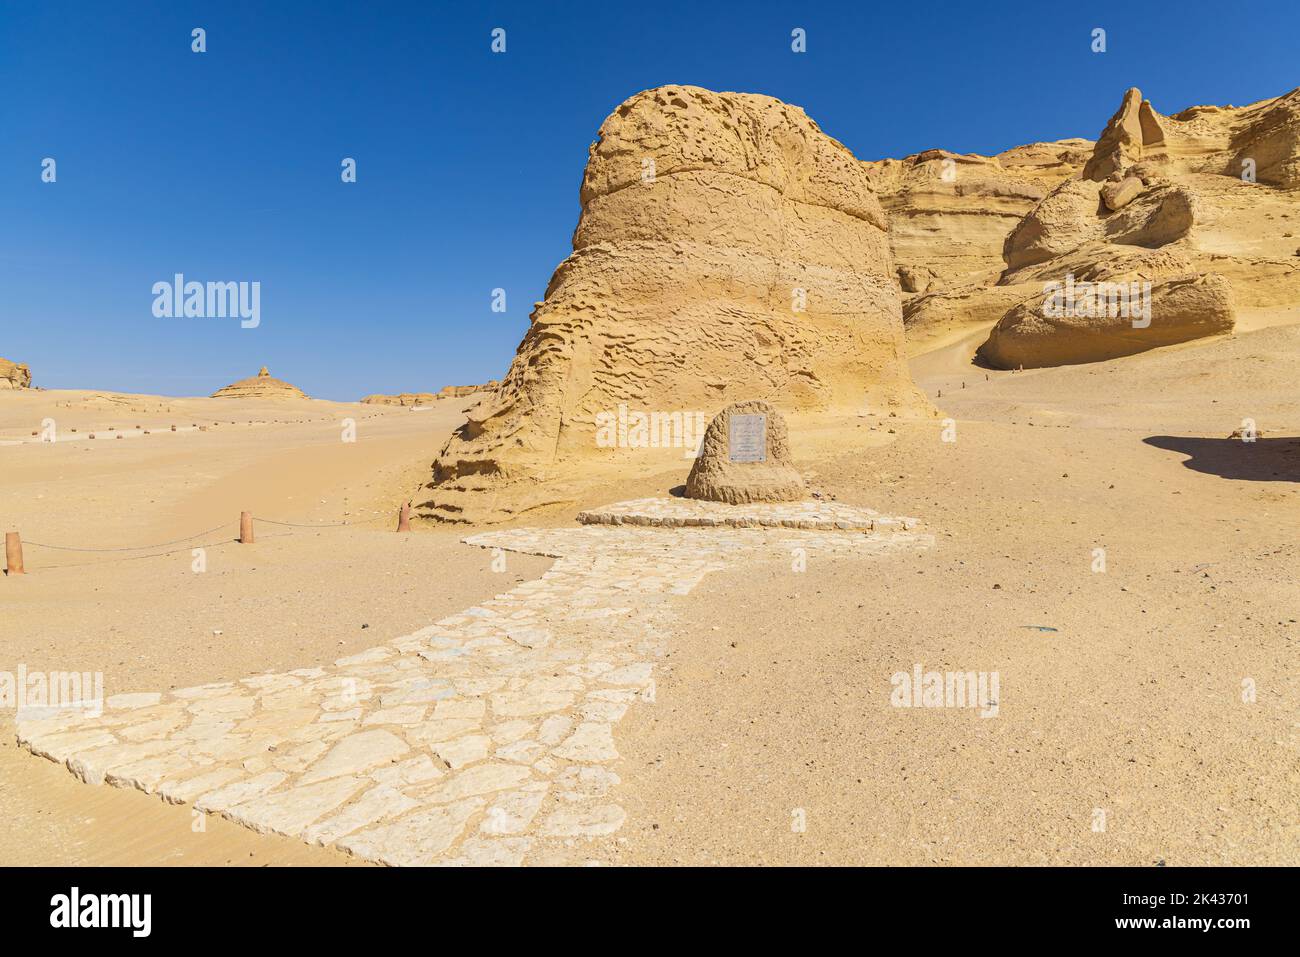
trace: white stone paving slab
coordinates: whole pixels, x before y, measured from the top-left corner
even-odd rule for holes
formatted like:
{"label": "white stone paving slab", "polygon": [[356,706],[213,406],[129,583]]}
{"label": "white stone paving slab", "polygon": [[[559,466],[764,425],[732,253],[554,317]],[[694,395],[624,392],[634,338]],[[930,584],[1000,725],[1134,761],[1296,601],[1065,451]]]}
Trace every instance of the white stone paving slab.
{"label": "white stone paving slab", "polygon": [[912,530],[912,520],[889,520],[867,510],[818,501],[751,507],[723,522],[712,512],[736,507],[707,503],[682,504],[682,500],[642,500],[584,514],[582,527],[485,532],[465,539],[474,546],[556,558],[546,574],[432,625],[323,667],[249,676],[241,681],[110,697],[103,714],[67,713],[18,722],[18,740],[35,754],[64,764],[85,781],[139,789],[228,818],[252,829],[286,834],[388,865],[503,865],[584,861],[583,846],[615,835],[627,818],[619,801],[618,724],[629,708],[652,707],[655,667],[672,638],[674,596],[686,594],[710,572],[758,561],[788,560],[793,548],[822,556],[869,557],[932,545],[932,537]]}

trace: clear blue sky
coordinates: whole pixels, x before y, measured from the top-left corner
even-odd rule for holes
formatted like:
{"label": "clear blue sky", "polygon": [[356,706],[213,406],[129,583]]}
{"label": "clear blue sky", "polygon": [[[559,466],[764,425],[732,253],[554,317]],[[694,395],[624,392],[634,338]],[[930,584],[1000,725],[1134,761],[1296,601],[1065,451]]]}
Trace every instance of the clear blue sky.
{"label": "clear blue sky", "polygon": [[[1034,140],[1096,135],[1133,84],[1166,113],[1197,103],[1243,104],[1300,86],[1300,7],[1291,2],[1123,4],[889,3],[662,2],[372,3],[0,2],[0,355],[32,365],[37,385],[196,395],[255,372],[261,363],[318,397],[351,400],[373,391],[428,390],[502,375],[554,268],[569,252],[586,149],[606,114],[638,90],[672,82],[768,94],[799,105],[864,160],[938,147],[986,154]],[[151,286],[179,272],[198,280],[261,281],[261,326],[243,330],[235,319],[155,319]],[[340,161],[349,155],[358,162],[358,183],[340,182]],[[490,30],[507,29],[507,53],[490,53]],[[1108,30],[1108,52],[1090,52],[1090,31]],[[793,27],[807,30],[808,53],[789,50]],[[207,53],[190,52],[193,27],[207,29]],[[39,180],[44,157],[57,159],[57,183]],[[489,310],[494,287],[507,289],[507,313]]]}

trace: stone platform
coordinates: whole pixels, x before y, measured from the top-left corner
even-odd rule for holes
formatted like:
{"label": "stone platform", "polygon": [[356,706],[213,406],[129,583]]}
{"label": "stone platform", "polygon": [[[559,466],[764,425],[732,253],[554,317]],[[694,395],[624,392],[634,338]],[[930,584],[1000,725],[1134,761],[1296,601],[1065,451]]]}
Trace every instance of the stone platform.
{"label": "stone platform", "polygon": [[667,527],[721,527],[754,528],[760,527],[836,531],[880,531],[911,530],[919,523],[912,517],[887,517],[873,510],[834,502],[811,500],[798,502],[731,504],[682,498],[665,498],[631,500],[579,513],[577,520],[584,524],[629,525]]}

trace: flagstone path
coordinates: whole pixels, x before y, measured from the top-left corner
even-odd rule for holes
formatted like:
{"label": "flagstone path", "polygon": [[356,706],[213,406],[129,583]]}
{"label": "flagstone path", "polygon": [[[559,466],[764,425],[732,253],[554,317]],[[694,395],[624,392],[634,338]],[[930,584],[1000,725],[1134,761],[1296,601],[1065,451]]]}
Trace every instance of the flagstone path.
{"label": "flagstone path", "polygon": [[110,696],[100,717],[76,713],[18,721],[18,740],[35,754],[62,763],[86,783],[131,787],[226,818],[260,832],[273,831],[389,865],[582,863],[590,841],[610,839],[624,824],[615,729],[629,707],[653,706],[655,664],[672,639],[674,596],[686,595],[710,571],[767,560],[789,560],[798,548],[808,557],[861,557],[932,545],[932,537],[912,531],[913,520],[897,520],[831,503],[791,503],[789,520],[818,523],[821,529],[778,527],[780,508],[763,505],[764,527],[650,527],[626,516],[660,517],[681,505],[645,499],[608,507],[619,523],[592,522],[576,528],[502,530],[473,535],[464,541],[483,548],[555,557],[544,576],[404,637],[323,666],[159,693]]}

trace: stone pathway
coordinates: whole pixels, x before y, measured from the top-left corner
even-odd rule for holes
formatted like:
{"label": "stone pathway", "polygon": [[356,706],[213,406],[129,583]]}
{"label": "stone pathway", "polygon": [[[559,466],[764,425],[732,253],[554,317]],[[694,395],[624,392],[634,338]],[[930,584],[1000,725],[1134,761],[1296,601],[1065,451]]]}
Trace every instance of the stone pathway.
{"label": "stone pathway", "polygon": [[[582,863],[589,840],[610,839],[626,821],[618,796],[616,725],[631,706],[654,701],[654,666],[672,636],[673,596],[686,595],[708,572],[766,559],[790,561],[795,548],[813,556],[861,557],[932,545],[932,537],[882,522],[889,531],[816,531],[785,528],[670,528],[589,524],[578,528],[497,530],[464,539],[479,547],[556,557],[547,574],[412,634],[323,667],[268,674],[159,694],[110,696],[100,718],[68,713],[18,722],[18,740],[35,754],[60,762],[87,783],[136,788],[264,832],[272,831],[390,865]],[[808,503],[792,503],[792,513],[806,520]]]}

